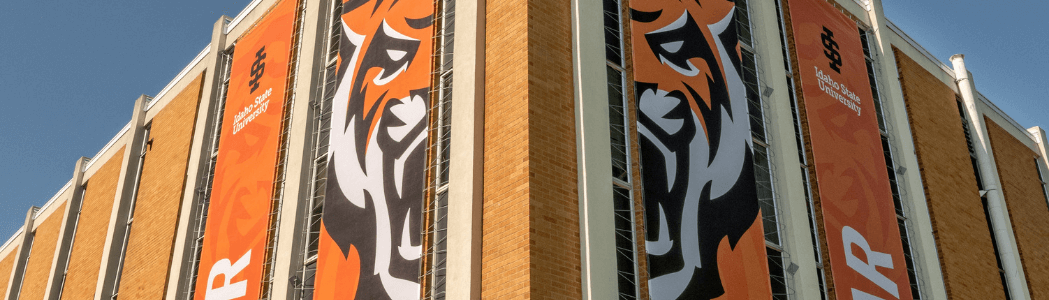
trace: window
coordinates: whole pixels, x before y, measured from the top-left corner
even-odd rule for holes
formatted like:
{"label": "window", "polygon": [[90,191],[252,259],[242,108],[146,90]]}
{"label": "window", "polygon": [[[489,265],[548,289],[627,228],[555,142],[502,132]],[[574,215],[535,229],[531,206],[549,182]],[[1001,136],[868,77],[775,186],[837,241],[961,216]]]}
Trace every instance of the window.
{"label": "window", "polygon": [[125,226],[122,239],[122,245],[120,249],[118,262],[115,273],[115,277],[110,297],[112,299],[118,299],[120,285],[130,234],[131,228],[134,221],[134,215],[138,194],[143,167],[147,153],[149,149],[149,145],[151,124],[147,124],[144,129],[137,166],[136,179],[133,181],[135,185],[132,193],[132,197],[126,218]]}
{"label": "window", "polygon": [[629,144],[627,131],[628,125],[625,80],[623,64],[622,9],[620,0],[603,0],[607,87],[612,177],[614,226],[616,251],[617,281],[619,299],[638,299],[637,260],[633,186],[630,170]]}
{"label": "window", "polygon": [[327,49],[322,77],[321,97],[311,103],[311,113],[313,128],[311,137],[313,154],[311,169],[310,197],[307,202],[307,212],[304,216],[305,228],[301,265],[292,285],[296,290],[295,299],[312,300],[316,273],[325,196],[327,188],[328,158],[328,150],[330,139],[332,104],[338,83],[337,75],[339,43],[342,35],[340,19],[343,1],[331,1],[331,7],[329,12]]}
{"label": "window", "polygon": [[435,44],[434,55],[438,67],[433,71],[432,77],[436,79],[430,110],[431,119],[429,136],[431,140],[428,151],[431,161],[427,164],[433,181],[427,184],[428,203],[424,204],[425,225],[424,239],[428,245],[424,248],[423,299],[446,300],[447,241],[448,231],[448,210],[450,174],[452,98],[454,38],[454,20],[455,0],[436,1],[438,12],[434,23],[437,34],[434,39]]}
{"label": "window", "polygon": [[769,153],[769,143],[766,133],[766,125],[763,113],[763,105],[760,92],[760,82],[749,13],[748,0],[735,1],[736,7],[735,15],[742,68],[741,76],[743,81],[748,102],[748,110],[753,141],[754,169],[759,206],[761,210],[770,275],[771,288],[773,299],[789,299],[791,293],[787,277],[784,257],[788,256],[784,251],[780,235],[778,213]]}
{"label": "window", "polygon": [[1039,158],[1035,158],[1035,168],[1037,172],[1039,181],[1043,192],[1043,196],[1044,196],[1048,207],[1049,205],[1049,190],[1047,190],[1045,179],[1042,172],[1042,168],[1043,164]]}
{"label": "window", "polygon": [[871,90],[880,131],[884,158],[899,229],[912,297],[916,299],[921,299],[921,288],[917,271],[914,262],[914,251],[911,246],[908,218],[900,191],[900,186],[897,176],[898,172],[902,174],[895,166],[895,162],[893,158],[893,149],[885,120],[882,102],[877,84],[874,61],[871,50],[872,45],[869,39],[869,35],[866,30],[860,29],[860,35],[864,53]]}
{"label": "window", "polygon": [[217,159],[219,138],[220,140],[227,91],[229,86],[230,74],[230,68],[232,61],[233,46],[222,54],[220,70],[222,81],[215,106],[215,119],[209,130],[211,131],[210,144],[205,153],[208,155],[207,171],[201,173],[200,186],[197,190],[196,204],[190,237],[193,243],[192,256],[188,257],[187,279],[184,287],[184,299],[189,300],[194,299],[196,281],[199,275],[198,268],[202,252],[211,193]]}

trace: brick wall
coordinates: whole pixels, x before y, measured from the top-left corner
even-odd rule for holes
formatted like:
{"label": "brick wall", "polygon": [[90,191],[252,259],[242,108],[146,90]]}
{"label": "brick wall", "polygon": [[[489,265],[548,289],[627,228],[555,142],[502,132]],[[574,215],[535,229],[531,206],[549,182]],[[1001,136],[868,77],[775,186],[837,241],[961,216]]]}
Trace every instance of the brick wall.
{"label": "brick wall", "polygon": [[1049,299],[1049,261],[1045,260],[1049,257],[1049,210],[1035,161],[1037,154],[1007,131],[990,120],[985,118],[985,122],[993,151],[1006,203],[1011,220],[1028,286],[1032,299]]}
{"label": "brick wall", "polygon": [[897,64],[922,178],[948,298],[953,299],[1004,299],[1004,293],[997,267],[991,238],[968,150],[954,92],[913,60],[894,47]]}
{"label": "brick wall", "polygon": [[577,299],[581,297],[580,249],[576,143],[571,36],[570,2],[566,0],[528,0],[530,21],[528,46],[529,50],[529,140],[531,200],[530,219],[532,226],[532,296],[539,299]]}
{"label": "brick wall", "polygon": [[66,204],[63,203],[51,214],[44,220],[36,220],[36,222],[42,222],[36,229],[29,260],[27,264],[19,299],[22,300],[32,300],[43,299],[46,289],[47,283],[53,263],[60,228],[66,209]]}
{"label": "brick wall", "polygon": [[[5,298],[9,289],[8,282],[13,271],[14,262],[17,256],[17,251],[10,251],[7,256],[0,260],[0,299]],[[21,245],[12,243],[11,247],[17,247]]]}
{"label": "brick wall", "polygon": [[482,298],[502,299],[507,298],[577,299],[581,296],[579,237],[574,105],[572,84],[570,2],[563,0],[542,0],[534,1],[508,0],[488,3],[486,15],[486,51],[484,161],[484,193],[482,227]]}
{"label": "brick wall", "polygon": [[204,77],[202,72],[153,118],[149,137],[153,144],[147,152],[143,166],[127,250],[119,288],[121,297],[127,299],[161,299],[165,291],[180,207],[182,199],[191,144],[201,92],[202,81]]}
{"label": "brick wall", "polygon": [[531,297],[529,281],[530,276],[529,189],[528,133],[527,48],[527,1],[515,0],[489,2],[486,6],[485,99],[483,167],[482,262],[481,294],[484,299],[527,298]]}
{"label": "brick wall", "polygon": [[99,269],[115,198],[117,185],[123,161],[125,147],[121,147],[87,182],[80,215],[69,261],[69,266],[62,293],[62,299],[90,299],[94,297],[97,285]]}

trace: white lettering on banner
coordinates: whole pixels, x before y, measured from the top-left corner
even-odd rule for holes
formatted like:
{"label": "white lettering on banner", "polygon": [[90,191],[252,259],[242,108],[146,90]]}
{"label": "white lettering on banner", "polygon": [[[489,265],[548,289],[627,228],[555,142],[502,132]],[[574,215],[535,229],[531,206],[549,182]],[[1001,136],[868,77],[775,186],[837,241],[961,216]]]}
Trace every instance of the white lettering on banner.
{"label": "white lettering on banner", "polygon": [[852,299],[855,300],[883,300],[885,299],[863,292],[856,289],[852,289]]}
{"label": "white lettering on banner", "polygon": [[[251,250],[248,251],[232,265],[228,258],[217,261],[213,266],[209,274],[207,289],[205,292],[205,300],[230,300],[245,296],[247,291],[247,280],[243,280],[232,284],[230,280],[247,267],[250,262]],[[222,274],[224,278],[224,284],[216,288],[214,285],[215,278]]]}
{"label": "white lettering on banner", "polygon": [[827,94],[852,110],[859,116],[861,115],[861,99],[844,85],[837,82],[832,78],[817,67],[814,67],[816,72],[817,82],[821,91],[825,92]]}
{"label": "white lettering on banner", "polygon": [[[864,236],[851,227],[845,226],[842,230],[842,234],[843,244],[846,256],[846,261],[848,266],[894,296],[898,299],[900,297],[896,283],[877,271],[876,267],[880,267],[893,269],[893,264],[891,255],[871,250],[869,244]],[[852,244],[860,247],[864,252],[867,262],[865,262],[856,256],[853,252]]]}
{"label": "white lettering on banner", "polygon": [[262,94],[255,98],[254,102],[249,104],[243,108],[241,112],[237,113],[234,117],[234,123],[233,134],[235,135],[242,129],[255,119],[259,115],[266,112],[268,108],[269,98],[272,92],[272,88],[269,88]]}

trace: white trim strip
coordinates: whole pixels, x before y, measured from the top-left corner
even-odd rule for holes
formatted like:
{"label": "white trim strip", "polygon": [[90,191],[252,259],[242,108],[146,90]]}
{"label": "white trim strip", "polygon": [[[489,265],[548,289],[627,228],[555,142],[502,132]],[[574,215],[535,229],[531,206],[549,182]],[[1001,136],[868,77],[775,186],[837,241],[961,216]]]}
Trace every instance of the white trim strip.
{"label": "white trim strip", "polygon": [[7,248],[10,244],[14,242],[15,238],[24,232],[24,226],[20,228],[2,245],[4,246],[0,246],[0,252],[1,252]]}
{"label": "white trim strip", "polygon": [[189,72],[193,68],[200,62],[210,53],[211,49],[211,45],[208,45],[184,68],[180,71],[177,76],[162,89],[149,103],[145,108],[144,111],[148,111],[164,96],[174,87],[174,85],[181,81]]}
{"label": "white trim strip", "polygon": [[94,156],[83,166],[82,172],[89,170],[91,166],[95,163],[96,159],[97,158],[106,152],[115,145],[116,142],[125,134],[130,130],[131,126],[131,121],[129,121],[127,125],[125,125],[119,133],[115,136]]}
{"label": "white trim strip", "polygon": [[1039,139],[1029,132],[1015,120],[1009,116],[979,91],[975,91],[976,97],[982,102],[992,109],[999,115],[1006,120],[1029,138],[1037,144]]}
{"label": "white trim strip", "polygon": [[260,4],[263,0],[254,0],[243,10],[229,23],[224,27],[224,33],[228,35],[232,28],[236,27],[247,15],[249,13],[254,10],[254,8]]}
{"label": "white trim strip", "polygon": [[62,194],[71,187],[72,181],[71,179],[47,202],[33,215],[33,219],[35,219],[48,208],[59,199]]}
{"label": "white trim strip", "polygon": [[908,43],[908,44],[916,49],[931,61],[936,63],[945,73],[956,80],[957,80],[954,70],[943,62],[936,58],[933,54],[923,47],[890,20],[886,19],[886,23],[888,28],[899,36]]}
{"label": "white trim strip", "polygon": [[867,11],[870,12],[872,9],[870,2],[870,0],[855,0],[853,1],[862,7]]}

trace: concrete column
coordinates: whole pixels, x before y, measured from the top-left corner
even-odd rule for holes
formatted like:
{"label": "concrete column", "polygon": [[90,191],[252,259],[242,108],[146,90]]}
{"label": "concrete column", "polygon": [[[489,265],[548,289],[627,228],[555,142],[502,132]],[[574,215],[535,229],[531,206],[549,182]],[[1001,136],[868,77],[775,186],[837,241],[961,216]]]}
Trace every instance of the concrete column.
{"label": "concrete column", "polygon": [[891,43],[890,33],[881,0],[872,0],[869,5],[871,9],[868,13],[872,29],[868,37],[872,44],[871,50],[875,60],[876,73],[882,98],[881,104],[889,134],[893,137],[891,141],[894,148],[894,157],[902,174],[896,174],[908,222],[910,243],[922,298],[946,299],[947,295],[936,242],[922,179],[912,132],[898,72],[896,68],[896,62]]}
{"label": "concrete column", "polygon": [[203,172],[209,172],[208,165],[212,143],[211,138],[217,129],[212,126],[218,117],[216,107],[222,99],[218,99],[224,76],[222,66],[226,45],[225,25],[231,20],[228,16],[223,15],[214,23],[209,53],[202,63],[206,64],[200,102],[198,109],[194,133],[191,144],[185,184],[172,257],[164,299],[172,300],[187,292],[189,278],[196,267],[188,262],[193,254],[195,224],[193,217],[199,215],[197,201],[204,189]]}
{"label": "concrete column", "polygon": [[135,102],[129,133],[131,140],[127,142],[122,161],[121,169],[117,185],[114,206],[107,231],[99,273],[95,294],[95,299],[109,299],[114,290],[120,270],[119,266],[123,253],[124,239],[126,232],[128,219],[135,200],[139,174],[141,170],[141,159],[144,133],[145,105],[148,101],[148,96],[142,94]]}
{"label": "concrete column", "polygon": [[[1040,126],[1036,126],[1026,130],[1035,137],[1038,148],[1038,153],[1040,157],[1041,164],[1040,167],[1042,170],[1043,177],[1049,176],[1046,172],[1046,168],[1049,168],[1049,162],[1046,160],[1049,159],[1049,143],[1046,139],[1046,133]],[[1042,180],[1044,182],[1047,180],[1044,177]]]}
{"label": "concrete column", "polygon": [[59,299],[63,288],[67,271],[72,248],[83,202],[84,186],[83,187],[84,166],[89,160],[85,157],[81,157],[76,163],[71,185],[72,189],[72,194],[67,206],[60,229],[58,245],[53,259],[52,268],[43,299]]}
{"label": "concrete column", "polygon": [[[1035,137],[1038,148],[1039,157],[1037,166],[1039,169],[1041,176],[1040,180],[1043,188],[1044,193],[1049,187],[1049,172],[1049,143],[1046,139],[1046,132],[1041,128],[1037,126],[1027,129],[1027,131]],[[1049,202],[1049,194],[1046,194],[1047,200]]]}
{"label": "concrete column", "polygon": [[317,86],[321,85],[321,76],[317,70],[322,70],[325,62],[325,48],[327,20],[324,16],[331,1],[313,0],[303,0],[301,4],[303,10],[300,31],[297,56],[291,59],[296,62],[294,89],[290,106],[285,108],[290,115],[286,144],[288,148],[287,157],[283,158],[285,163],[284,186],[281,198],[277,225],[273,253],[274,264],[271,276],[270,299],[292,299],[297,287],[290,284],[291,275],[297,275],[302,266],[300,241],[303,235],[304,228],[308,228],[304,216],[298,215],[311,213],[303,205],[310,196],[312,159],[312,125],[311,102],[319,97]]}
{"label": "concrete column", "polygon": [[[780,33],[781,24],[777,19],[779,13],[788,13],[784,2],[778,11],[774,1],[758,1],[752,0],[748,2],[753,37],[753,45],[762,74],[761,83],[762,101],[768,107],[764,112],[771,165],[776,166],[771,169],[776,193],[776,205],[785,269],[794,264],[798,267],[796,273],[787,274],[787,284],[794,293],[793,299],[817,299],[822,291],[817,274],[821,261],[813,246],[812,236],[821,236],[813,233],[809,216],[810,212],[806,197],[809,187],[804,180],[807,170],[802,168],[807,162],[798,156],[799,147],[795,131],[795,116],[791,109],[791,92],[798,88],[791,88],[793,79],[786,76],[791,72],[784,67],[783,49],[785,40]],[[784,30],[792,29],[782,24]]]}
{"label": "concrete column", "polygon": [[991,220],[993,233],[996,240],[999,254],[1005,273],[1009,294],[1015,299],[1030,299],[1023,270],[1019,263],[1020,259],[1010,219],[994,159],[994,155],[983,119],[983,114],[979,109],[975,97],[975,87],[965,66],[964,55],[956,54],[950,58],[953,64],[959,90],[965,105],[970,124],[972,124],[977,158],[984,188],[981,192],[986,197]]}
{"label": "concrete column", "polygon": [[580,242],[582,299],[615,299],[618,294],[618,280],[616,262],[616,254],[610,138],[607,83],[606,71],[603,8],[600,1],[577,1],[571,1],[573,74],[576,118],[576,136],[578,171]]}
{"label": "concrete column", "polygon": [[448,195],[446,294],[449,299],[480,299],[481,287],[481,257],[483,186],[484,91],[485,73],[485,0],[460,0],[455,3],[454,19],[455,33],[453,43],[455,51],[453,58],[452,108],[450,173]]}
{"label": "concrete column", "polygon": [[12,275],[8,285],[9,287],[7,295],[4,295],[6,299],[15,300],[19,298],[21,288],[24,274],[26,269],[33,242],[34,234],[32,229],[34,224],[34,215],[41,208],[34,206],[28,210],[21,235],[19,249],[17,252]]}

